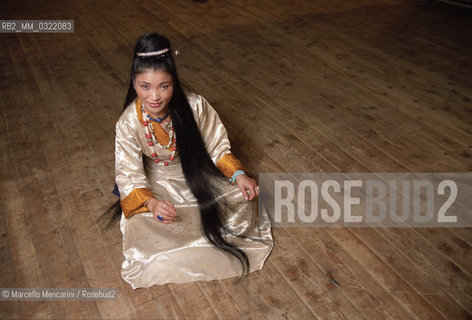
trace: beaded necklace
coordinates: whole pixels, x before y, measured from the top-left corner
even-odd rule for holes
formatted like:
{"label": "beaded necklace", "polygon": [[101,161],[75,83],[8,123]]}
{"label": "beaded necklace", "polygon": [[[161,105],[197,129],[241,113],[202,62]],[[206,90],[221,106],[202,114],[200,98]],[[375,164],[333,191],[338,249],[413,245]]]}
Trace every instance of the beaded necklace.
{"label": "beaded necklace", "polygon": [[166,119],[169,115],[171,113],[167,112],[168,113],[161,118],[161,117],[154,118],[148,114],[147,113],[147,118],[152,121],[159,123],[160,123]]}
{"label": "beaded necklace", "polygon": [[[148,145],[153,148],[153,152],[151,156],[154,162],[161,165],[168,166],[170,161],[174,161],[177,149],[176,140],[174,137],[174,129],[172,125],[172,121],[170,121],[169,140],[168,145],[163,145],[157,141],[156,137],[155,137],[153,128],[152,121],[143,120],[143,125],[145,128],[145,136],[148,142]],[[168,159],[169,161],[165,161],[161,162],[161,158],[160,160],[159,157],[156,146],[162,149],[167,149],[171,147],[172,151]],[[147,113],[143,106],[141,106],[141,111],[144,119],[150,117]],[[164,118],[168,116],[166,115]]]}

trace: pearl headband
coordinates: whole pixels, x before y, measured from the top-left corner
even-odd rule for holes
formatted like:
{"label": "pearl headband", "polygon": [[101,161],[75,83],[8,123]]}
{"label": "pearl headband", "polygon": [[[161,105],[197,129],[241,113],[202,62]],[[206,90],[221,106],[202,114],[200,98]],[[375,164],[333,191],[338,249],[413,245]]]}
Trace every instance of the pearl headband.
{"label": "pearl headband", "polygon": [[169,51],[169,48],[166,48],[158,51],[146,52],[139,52],[135,54],[140,57],[145,57],[161,55]]}
{"label": "pearl headband", "polygon": [[[135,54],[140,57],[144,57],[153,56],[162,55],[170,50],[168,49],[170,48],[166,48],[158,51],[148,52],[139,52]],[[180,54],[180,51],[176,50],[175,49],[174,53],[176,56]]]}

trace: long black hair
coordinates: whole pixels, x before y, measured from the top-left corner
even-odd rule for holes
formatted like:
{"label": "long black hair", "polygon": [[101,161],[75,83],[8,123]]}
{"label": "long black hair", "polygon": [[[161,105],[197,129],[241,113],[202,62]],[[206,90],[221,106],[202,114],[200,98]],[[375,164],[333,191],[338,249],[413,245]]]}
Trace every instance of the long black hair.
{"label": "long black hair", "polygon": [[[215,247],[233,256],[240,262],[243,276],[249,272],[249,260],[245,252],[225,239],[224,235],[232,232],[224,225],[222,207],[216,200],[216,194],[209,178],[213,176],[224,176],[211,160],[206,149],[192,111],[178,77],[175,62],[173,58],[170,41],[166,37],[153,33],[147,33],[138,38],[134,49],[130,83],[126,98],[124,103],[123,110],[136,99],[137,94],[134,88],[134,80],[137,75],[148,70],[162,70],[172,75],[173,85],[173,94],[169,106],[176,137],[181,164],[186,182],[199,204],[203,234]],[[116,201],[102,216],[109,217],[108,227],[120,219],[121,215],[120,201]],[[160,50],[163,54],[144,57],[137,56],[137,52],[153,52]]]}

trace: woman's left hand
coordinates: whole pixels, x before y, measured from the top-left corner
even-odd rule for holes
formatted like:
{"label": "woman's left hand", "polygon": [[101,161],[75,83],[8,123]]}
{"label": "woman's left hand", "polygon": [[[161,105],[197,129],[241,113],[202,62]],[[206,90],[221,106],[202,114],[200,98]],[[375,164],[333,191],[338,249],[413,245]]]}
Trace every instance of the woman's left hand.
{"label": "woman's left hand", "polygon": [[[236,177],[236,183],[247,202],[252,200],[259,195],[259,188],[258,188],[256,180],[251,178],[244,174],[241,174]],[[248,193],[248,189],[249,191],[249,196]]]}

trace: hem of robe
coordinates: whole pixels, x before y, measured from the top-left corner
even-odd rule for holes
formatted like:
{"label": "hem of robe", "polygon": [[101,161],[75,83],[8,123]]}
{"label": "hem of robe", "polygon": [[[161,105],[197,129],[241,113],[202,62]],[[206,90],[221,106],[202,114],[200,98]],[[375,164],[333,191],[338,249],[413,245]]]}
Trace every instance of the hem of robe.
{"label": "hem of robe", "polygon": [[[148,283],[142,283],[130,281],[124,278],[122,273],[122,277],[125,282],[129,283],[134,290],[141,288],[148,288],[156,285],[177,284],[189,283],[193,282],[202,281],[207,281],[222,280],[234,278],[239,278],[241,275],[241,271],[237,270],[239,271],[234,271],[223,274],[203,274],[200,276],[196,276],[194,275],[187,277],[172,278],[161,282],[155,282],[151,283],[146,281]],[[262,258],[260,263],[255,266],[251,266],[248,274],[262,270],[268,257],[272,250],[272,246],[270,246],[270,250],[267,250],[267,253]],[[237,264],[236,269],[240,268],[239,267],[239,262],[235,261],[231,261]],[[154,267],[159,267],[156,263]],[[222,254],[226,255],[225,253],[221,252]],[[128,261],[124,261],[123,264],[127,262]]]}

